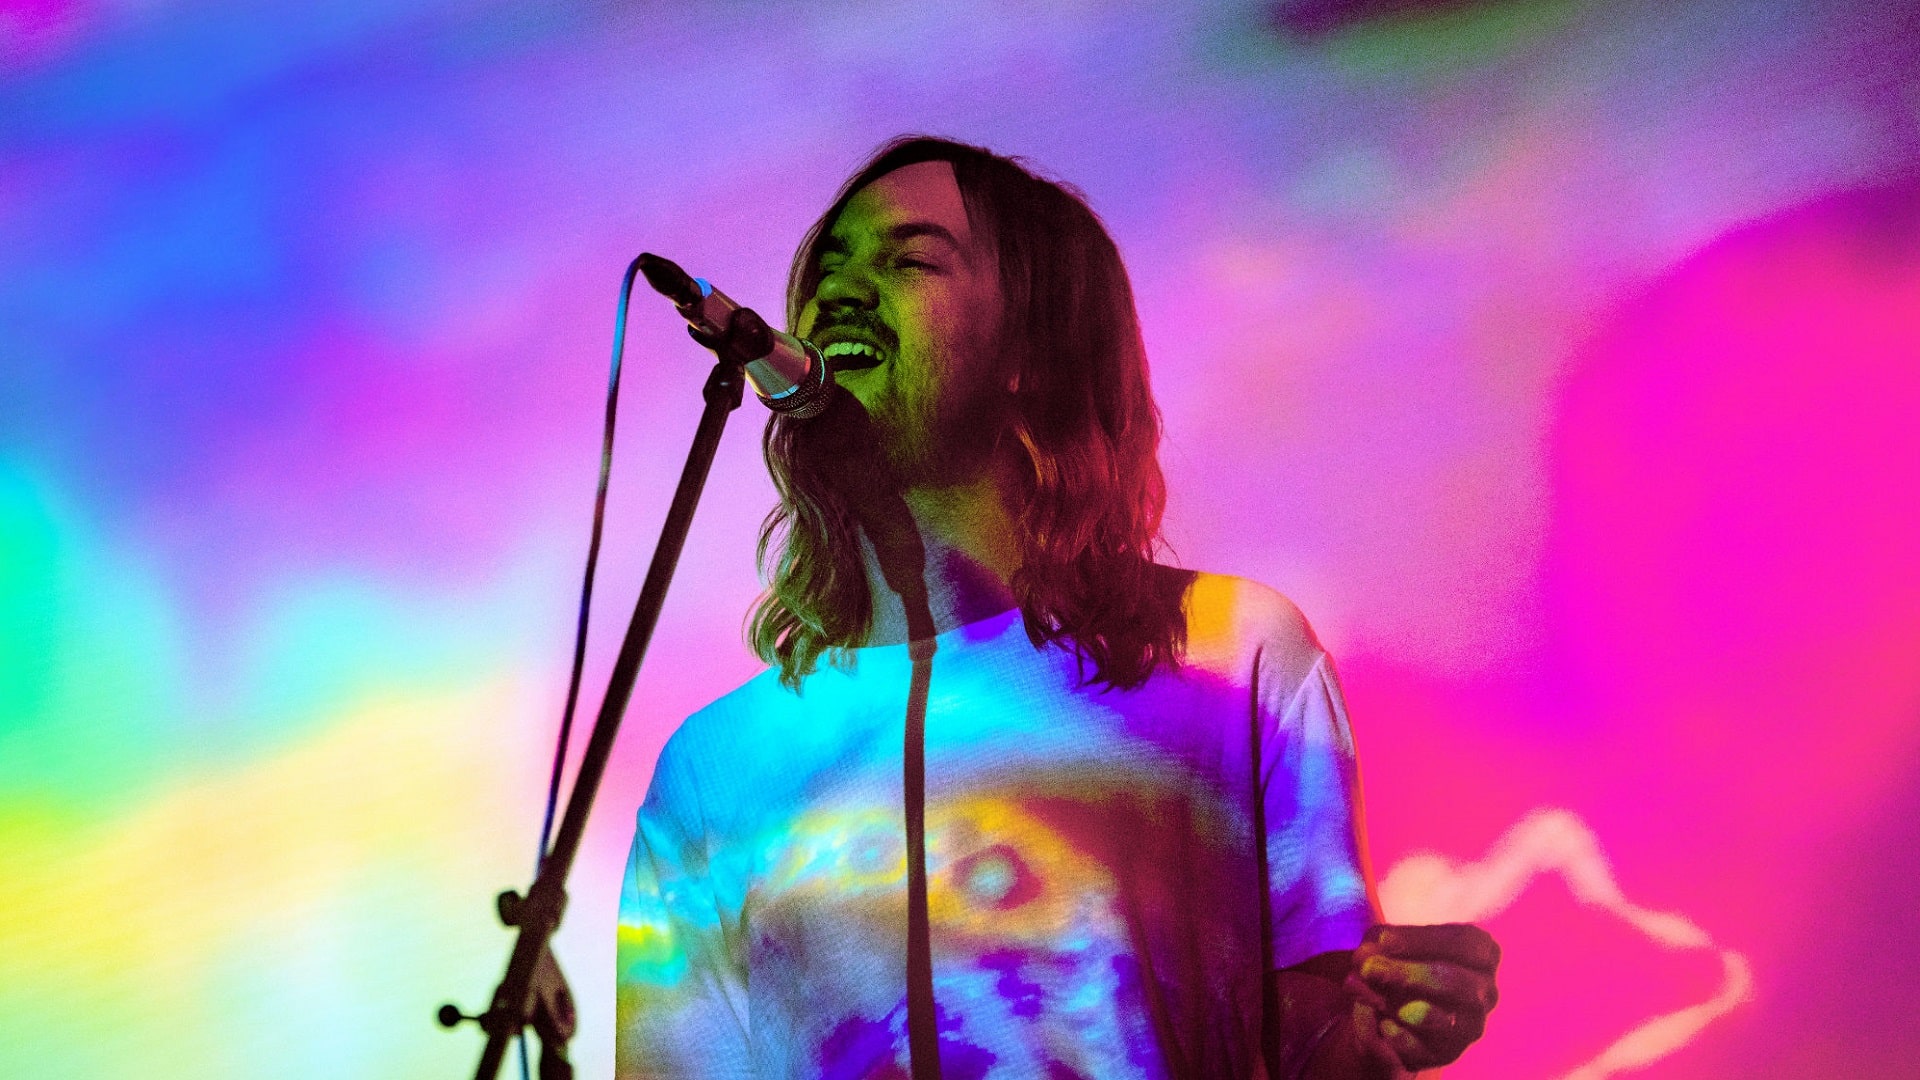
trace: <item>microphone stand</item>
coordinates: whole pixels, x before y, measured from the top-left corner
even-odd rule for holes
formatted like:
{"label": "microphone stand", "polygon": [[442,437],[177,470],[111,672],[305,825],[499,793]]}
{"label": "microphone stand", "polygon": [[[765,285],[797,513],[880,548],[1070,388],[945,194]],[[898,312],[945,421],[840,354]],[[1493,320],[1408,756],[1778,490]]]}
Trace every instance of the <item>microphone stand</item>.
{"label": "microphone stand", "polygon": [[[566,1080],[573,1074],[565,1050],[575,1026],[572,998],[549,947],[566,905],[564,883],[579,849],[587,819],[662,607],[729,414],[743,402],[744,364],[729,334],[718,343],[718,359],[703,388],[704,408],[645,579],[552,846],[524,898],[510,889],[497,898],[501,921],[520,930],[505,972],[485,1013],[469,1017],[450,1004],[439,1010],[441,1023],[450,1027],[464,1020],[476,1021],[488,1035],[475,1075],[477,1080],[495,1080],[511,1040],[531,1024],[542,1041],[540,1080]],[[624,337],[625,307],[641,260],[636,259],[625,273],[619,333]]]}

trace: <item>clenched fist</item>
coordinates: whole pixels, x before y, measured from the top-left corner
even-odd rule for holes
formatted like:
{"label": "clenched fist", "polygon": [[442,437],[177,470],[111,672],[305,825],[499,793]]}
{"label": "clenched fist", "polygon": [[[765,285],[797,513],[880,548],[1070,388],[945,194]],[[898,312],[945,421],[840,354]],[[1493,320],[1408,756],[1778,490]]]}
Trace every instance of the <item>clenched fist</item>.
{"label": "clenched fist", "polygon": [[1463,923],[1427,926],[1373,926],[1353,954],[1345,989],[1353,999],[1353,1023],[1358,1047],[1374,1064],[1416,1071],[1450,1064],[1484,1032],[1487,1016],[1499,999],[1494,977],[1501,951],[1492,937],[1476,926]]}

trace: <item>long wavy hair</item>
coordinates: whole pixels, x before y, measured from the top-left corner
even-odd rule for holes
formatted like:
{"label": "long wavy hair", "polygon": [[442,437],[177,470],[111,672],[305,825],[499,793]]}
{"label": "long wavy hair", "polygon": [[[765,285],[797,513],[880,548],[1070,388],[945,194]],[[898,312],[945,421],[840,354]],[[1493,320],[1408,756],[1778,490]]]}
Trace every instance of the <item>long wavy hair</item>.
{"label": "long wavy hair", "polygon": [[[1161,429],[1130,284],[1115,243],[1079,192],[982,148],[937,138],[910,135],[885,144],[845,185],[797,250],[787,285],[787,318],[792,327],[822,279],[817,250],[854,194],[893,169],[930,160],[951,163],[970,221],[994,240],[1004,304],[1001,345],[1008,390],[1000,444],[1017,463],[1008,504],[1018,523],[1020,564],[1010,583],[1034,646],[1054,644],[1077,651],[1082,680],[1122,689],[1140,686],[1159,664],[1176,664],[1186,645],[1183,599],[1191,574],[1156,565],[1166,490],[1156,455]],[[835,462],[830,425],[773,416],[766,427],[762,448],[780,500],[762,525],[759,565],[770,586],[749,618],[748,643],[763,661],[780,667],[782,683],[796,690],[822,657],[839,664],[868,637],[874,611],[862,560],[859,519]]]}

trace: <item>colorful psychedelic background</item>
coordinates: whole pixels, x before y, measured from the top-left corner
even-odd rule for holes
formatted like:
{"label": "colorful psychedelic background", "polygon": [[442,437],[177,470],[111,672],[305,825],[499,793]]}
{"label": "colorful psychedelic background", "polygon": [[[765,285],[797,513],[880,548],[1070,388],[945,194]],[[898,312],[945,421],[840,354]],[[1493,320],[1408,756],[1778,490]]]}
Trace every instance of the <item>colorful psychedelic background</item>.
{"label": "colorful psychedelic background", "polygon": [[[886,136],[931,130],[1022,154],[1087,191],[1130,259],[1167,424],[1171,540],[1182,563],[1262,579],[1296,598],[1342,665],[1366,772],[1374,858],[1394,918],[1479,918],[1505,943],[1504,1003],[1453,1078],[1911,1077],[1920,1043],[1920,369],[1920,21],[1915,4],[1515,0],[1445,5],[1300,31],[1273,4],[611,3],[5,0],[0,17],[0,1075],[27,1077],[408,1077],[470,1073],[478,1036],[434,1027],[437,1004],[482,1005],[507,955],[490,897],[529,878],[588,522],[617,277],[637,250],[667,253],[762,310],[777,309],[786,258],[841,178]],[[756,670],[740,643],[757,521],[769,503],[751,404],[728,435],[573,883],[559,953],[582,1003],[581,1075],[611,1073],[612,947],[619,869],[656,750],[679,718]],[[588,697],[594,705],[693,422],[706,363],[662,304],[636,303]]]}

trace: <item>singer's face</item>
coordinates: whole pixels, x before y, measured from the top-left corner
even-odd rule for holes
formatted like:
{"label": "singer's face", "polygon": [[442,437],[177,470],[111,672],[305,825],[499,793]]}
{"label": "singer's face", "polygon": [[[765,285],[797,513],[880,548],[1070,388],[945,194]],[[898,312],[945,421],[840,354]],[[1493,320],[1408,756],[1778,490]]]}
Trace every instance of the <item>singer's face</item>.
{"label": "singer's face", "polygon": [[975,234],[949,162],[927,162],[904,166],[877,179],[854,194],[819,246],[820,283],[803,308],[796,331],[823,349],[841,386],[859,401],[871,417],[889,463],[910,484],[964,480],[983,467],[996,430],[991,375],[1002,307],[996,252],[989,238]]}

